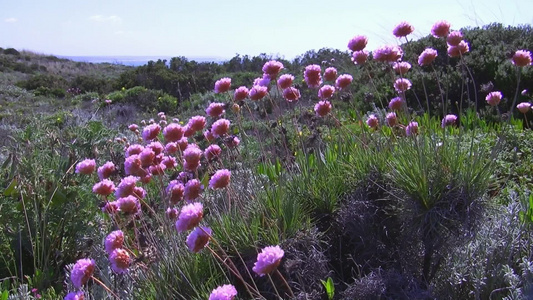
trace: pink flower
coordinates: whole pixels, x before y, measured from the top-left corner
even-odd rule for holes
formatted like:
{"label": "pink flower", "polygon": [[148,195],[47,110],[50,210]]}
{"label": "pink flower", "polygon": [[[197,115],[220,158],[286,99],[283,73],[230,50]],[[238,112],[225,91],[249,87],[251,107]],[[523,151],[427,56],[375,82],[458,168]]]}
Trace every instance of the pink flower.
{"label": "pink flower", "polygon": [[376,130],[379,125],[379,121],[377,117],[373,114],[371,115],[370,115],[366,121],[367,125],[372,128]]}
{"label": "pink flower", "polygon": [[202,116],[195,116],[190,119],[189,120],[187,126],[191,128],[190,129],[196,132],[196,131],[200,131],[203,130],[206,124],[206,118]]}
{"label": "pink flower", "polygon": [[133,132],[136,132],[138,129],[138,125],[134,124],[132,124],[128,126],[128,129]]}
{"label": "pink flower", "polygon": [[501,92],[499,91],[493,91],[495,92],[490,92],[486,97],[486,99],[487,103],[491,106],[497,106],[500,102],[503,96]]}
{"label": "pink flower", "polygon": [[368,41],[367,37],[362,35],[360,35],[353,37],[348,43],[348,49],[349,49],[354,52],[363,50],[366,46]]}
{"label": "pink flower", "polygon": [[128,147],[125,152],[125,157],[128,157],[136,154],[140,154],[144,148],[142,145],[138,144],[133,144]]}
{"label": "pink flower", "polygon": [[208,300],[233,300],[236,295],[237,295],[237,291],[235,287],[229,284],[227,285],[220,286],[213,290]]}
{"label": "pink flower", "polygon": [[352,61],[356,64],[362,65],[363,64],[367,61],[368,57],[368,51],[364,50],[360,50],[362,51],[357,51],[353,52],[352,57]]}
{"label": "pink flower", "polygon": [[187,138],[193,136],[195,132],[195,130],[194,130],[187,124],[184,128],[184,137]]}
{"label": "pink flower", "polygon": [[442,20],[443,21],[438,21],[432,26],[431,33],[434,37],[438,38],[441,37],[446,37],[449,33],[450,29],[450,25],[451,26],[449,22]]}
{"label": "pink flower", "polygon": [[237,148],[240,143],[240,139],[238,137],[234,136],[233,137],[229,137],[225,142],[225,145],[230,148]]}
{"label": "pink flower", "polygon": [[213,189],[221,189],[229,185],[231,176],[231,172],[229,170],[225,169],[220,169],[222,170],[217,170],[211,178],[209,182],[209,187]]}
{"label": "pink flower", "polygon": [[120,211],[127,215],[135,215],[139,213],[141,209],[139,201],[136,196],[130,195],[129,196],[123,197],[118,199],[117,201],[118,207]]}
{"label": "pink flower", "polygon": [[285,89],[289,87],[293,84],[294,78],[295,77],[289,74],[283,74],[285,75],[281,75],[277,82],[279,86],[281,89]]}
{"label": "pink flower", "polygon": [[337,69],[333,67],[328,67],[324,72],[324,80],[329,81],[335,81],[335,80],[337,76]]}
{"label": "pink flower", "polygon": [[192,144],[187,147],[183,153],[183,159],[190,164],[195,165],[199,162],[203,153],[195,144]]}
{"label": "pink flower", "polygon": [[388,62],[392,63],[397,61],[401,59],[403,55],[403,50],[398,46],[391,46],[387,45],[379,48],[374,51],[373,56],[374,59],[381,62]]}
{"label": "pink flower", "polygon": [[70,273],[70,278],[73,284],[77,288],[82,288],[88,281],[92,276],[94,272],[95,268],[95,261],[91,259],[79,259],[75,264],[72,269]]}
{"label": "pink flower", "polygon": [[164,166],[165,164],[166,169],[171,169],[176,167],[177,165],[177,163],[176,158],[175,158],[171,156],[164,156],[162,162],[161,162]]}
{"label": "pink flower", "polygon": [[321,87],[318,92],[318,97],[323,100],[326,100],[332,97],[335,91],[335,87],[334,87],[330,85],[325,85]]}
{"label": "pink flower", "polygon": [[204,187],[198,179],[191,179],[185,184],[184,193],[184,199],[189,202],[190,202],[196,199],[200,196],[202,192]]}
{"label": "pink flower", "polygon": [[180,151],[184,151],[188,146],[188,139],[185,137],[177,141],[176,145],[177,145]]}
{"label": "pink flower", "polygon": [[242,86],[238,88],[237,88],[234,93],[234,100],[237,101],[241,101],[247,98],[249,93],[248,87]]}
{"label": "pink flower", "polygon": [[396,62],[393,64],[393,68],[396,73],[401,75],[405,75],[411,68],[411,64],[407,62]]}
{"label": "pink flower", "polygon": [[111,268],[115,273],[120,274],[125,273],[129,267],[131,263],[131,259],[129,254],[125,249],[120,248],[113,250],[113,252],[109,255],[109,259],[111,264]]}
{"label": "pink flower", "polygon": [[135,154],[130,156],[126,158],[124,165],[125,173],[128,175],[145,176],[146,172],[142,167],[142,163],[139,155]]}
{"label": "pink flower", "polygon": [[139,155],[140,161],[141,159],[141,164],[143,168],[150,166],[154,160],[155,156],[156,156],[155,152],[151,149],[149,148],[145,148]]}
{"label": "pink flower", "polygon": [[174,142],[182,138],[184,133],[184,130],[179,124],[175,123],[169,123],[163,130],[163,135],[165,139],[165,141],[170,142]]}
{"label": "pink flower", "polygon": [[167,194],[169,195],[170,203],[174,205],[176,204],[183,199],[185,188],[183,184],[175,180],[174,180],[169,183],[169,184],[166,190]]}
{"label": "pink flower", "polygon": [[250,99],[256,101],[260,100],[265,97],[268,93],[268,87],[256,85],[251,88],[249,95]]}
{"label": "pink flower", "polygon": [[111,180],[105,179],[100,182],[95,184],[92,189],[93,193],[104,196],[107,196],[111,194],[115,191],[115,187],[114,183]]}
{"label": "pink flower", "polygon": [[434,49],[430,48],[426,48],[420,55],[418,60],[418,64],[421,66],[425,66],[429,65],[434,61],[437,56],[437,51]]}
{"label": "pink flower", "polygon": [[253,85],[254,86],[260,86],[267,87],[267,89],[270,84],[271,80],[271,79],[269,75],[267,74],[263,74],[263,77],[259,77],[254,80]]}
{"label": "pink flower", "polygon": [[216,139],[215,138],[211,132],[210,130],[206,130],[203,135],[204,135],[205,140],[209,141],[207,142],[211,142]]}
{"label": "pink flower", "polygon": [[165,165],[160,163],[160,164],[151,165],[149,168],[149,170],[150,174],[155,176],[159,175],[163,175],[165,170],[166,170],[166,166]]}
{"label": "pink flower", "polygon": [[314,107],[315,114],[321,117],[325,116],[331,111],[332,107],[331,103],[328,101],[319,101]]}
{"label": "pink flower", "polygon": [[284,67],[282,63],[274,60],[272,60],[265,63],[262,69],[263,73],[268,75],[271,79],[275,79],[279,73]]}
{"label": "pink flower", "polygon": [[279,265],[284,255],[284,251],[278,246],[267,246],[258,254],[256,263],[252,269],[254,272],[260,276],[263,276],[270,273],[276,269]]}
{"label": "pink flower", "polygon": [[450,57],[460,57],[461,55],[466,53],[469,52],[469,48],[468,44],[464,41],[462,41],[456,46],[449,46],[447,52]]}
{"label": "pink flower", "polygon": [[531,52],[530,52],[526,50],[520,50],[516,51],[512,58],[512,63],[517,66],[520,67],[528,66],[532,64],[532,59]]}
{"label": "pink flower", "polygon": [[211,131],[214,137],[220,137],[224,135],[229,131],[230,121],[229,121],[225,119],[219,119],[212,124]]}
{"label": "pink flower", "polygon": [[97,173],[100,180],[102,180],[110,177],[115,171],[115,166],[113,162],[108,161],[105,164],[98,168]]}
{"label": "pink flower", "polygon": [[353,78],[351,75],[347,74],[343,74],[338,77],[335,84],[336,87],[341,90],[345,88],[350,85],[353,79]]}
{"label": "pink flower", "polygon": [[186,243],[190,251],[194,253],[197,253],[203,249],[208,244],[210,237],[212,234],[212,230],[208,227],[197,227],[187,236]]}
{"label": "pink flower", "polygon": [[94,172],[94,171],[96,167],[96,163],[94,159],[85,159],[77,164],[76,167],[76,171],[74,172],[86,175],[89,175]]}
{"label": "pink flower", "polygon": [[124,178],[123,178],[119,184],[115,192],[115,196],[118,198],[123,197],[125,197],[132,194],[137,182],[140,178],[132,176],[128,176]]}
{"label": "pink flower", "polygon": [[161,130],[161,129],[160,125],[154,123],[147,126],[143,129],[142,136],[145,141],[150,141],[157,138],[157,136]]}
{"label": "pink flower", "polygon": [[171,220],[173,220],[177,219],[179,211],[177,209],[173,208],[167,208],[166,212],[166,216]]}
{"label": "pink flower", "polygon": [[223,114],[225,113],[224,107],[226,106],[222,103],[211,103],[206,110],[206,114],[212,117],[219,117]]}
{"label": "pink flower", "polygon": [[399,38],[404,37],[405,37],[410,34],[414,31],[414,27],[407,22],[401,22],[395,27],[393,31],[393,35]]}
{"label": "pink flower", "polygon": [[300,91],[294,87],[290,87],[283,90],[283,97],[289,102],[297,101],[301,96],[300,93]]}
{"label": "pink flower", "polygon": [[75,292],[71,292],[66,295],[64,299],[65,300],[85,300],[85,297],[83,291],[79,291]]}
{"label": "pink flower", "polygon": [[118,210],[118,203],[115,201],[111,201],[113,202],[108,202],[101,208],[102,212],[104,212],[110,214],[115,214]]}
{"label": "pink flower", "polygon": [[397,111],[401,110],[404,102],[402,98],[400,97],[396,97],[392,99],[391,100],[389,103],[389,109],[396,111]]}
{"label": "pink flower", "polygon": [[386,121],[388,126],[393,127],[398,124],[397,117],[396,113],[395,112],[391,112],[386,115]]}
{"label": "pink flower", "polygon": [[200,202],[196,202],[183,206],[178,217],[178,219],[175,224],[176,228],[178,232],[182,232],[187,231],[192,229],[198,225],[202,219],[203,215],[203,206]]}
{"label": "pink flower", "polygon": [[412,84],[411,83],[408,79],[404,78],[400,78],[395,81],[394,86],[395,90],[399,93],[402,93],[410,89]]}
{"label": "pink flower", "polygon": [[463,36],[461,32],[459,31],[452,31],[448,36],[446,40],[448,45],[451,46],[458,46],[461,41],[463,40]]}
{"label": "pink flower", "polygon": [[168,154],[173,154],[177,152],[178,150],[177,144],[174,142],[170,142],[165,145],[165,152]]}
{"label": "pink flower", "polygon": [[225,77],[227,78],[222,78],[219,80],[215,82],[215,87],[214,89],[215,93],[222,93],[226,92],[230,89],[231,85],[231,78],[229,78]]}
{"label": "pink flower", "polygon": [[133,191],[132,194],[134,196],[139,199],[143,199],[145,198],[147,193],[146,192],[142,187],[138,187],[136,186]]}
{"label": "pink flower", "polygon": [[445,126],[455,125],[455,124],[457,120],[457,116],[452,114],[448,114],[442,119],[441,126],[443,128],[447,127]]}
{"label": "pink flower", "polygon": [[160,142],[156,141],[150,143],[145,147],[151,149],[156,155],[160,155],[163,152],[164,148],[162,144]]}
{"label": "pink flower", "polygon": [[406,127],[406,135],[409,136],[413,136],[417,134],[418,134],[418,129],[419,127],[417,122],[413,121],[411,121]]}
{"label": "pink flower", "polygon": [[527,102],[523,102],[521,103],[520,103],[516,106],[519,111],[524,114],[528,112],[531,108],[531,103]]}
{"label": "pink flower", "polygon": [[215,158],[220,156],[222,150],[218,145],[214,144],[209,146],[205,149],[204,154],[207,160],[210,161]]}
{"label": "pink flower", "polygon": [[121,230],[117,230],[108,234],[106,238],[104,243],[106,252],[110,255],[115,249],[124,247],[123,246],[124,240],[124,234]]}
{"label": "pink flower", "polygon": [[321,69],[319,65],[307,65],[304,71],[304,78],[309,88],[314,88],[319,87],[322,82],[321,75]]}

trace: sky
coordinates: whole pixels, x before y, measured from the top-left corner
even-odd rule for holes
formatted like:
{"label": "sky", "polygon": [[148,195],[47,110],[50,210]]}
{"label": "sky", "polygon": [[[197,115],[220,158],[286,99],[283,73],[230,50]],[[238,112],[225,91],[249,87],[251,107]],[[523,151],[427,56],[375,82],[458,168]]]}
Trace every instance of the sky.
{"label": "sky", "polygon": [[454,29],[470,26],[474,27],[496,22],[508,25],[533,24],[533,0],[499,0],[400,1],[383,0],[379,1],[289,0],[197,0],[193,1],[167,0],[0,0],[0,47],[34,51],[40,53],[67,56],[170,56],[231,58],[237,54],[254,56],[262,53],[291,59],[310,50],[317,50],[325,47],[346,50],[348,41],[355,35],[367,35],[369,42],[367,49],[371,50],[385,44],[394,44],[399,42],[392,34],[392,30],[399,22],[406,21],[415,26],[415,31],[411,37],[415,39],[428,35],[433,24],[439,20],[448,20]]}

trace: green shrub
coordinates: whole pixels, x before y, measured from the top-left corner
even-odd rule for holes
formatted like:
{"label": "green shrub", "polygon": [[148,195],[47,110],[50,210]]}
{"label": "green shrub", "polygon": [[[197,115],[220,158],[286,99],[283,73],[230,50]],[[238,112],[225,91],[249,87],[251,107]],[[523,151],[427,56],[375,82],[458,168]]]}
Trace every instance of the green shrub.
{"label": "green shrub", "polygon": [[20,56],[20,52],[13,48],[8,48],[3,51],[3,54],[9,55]]}

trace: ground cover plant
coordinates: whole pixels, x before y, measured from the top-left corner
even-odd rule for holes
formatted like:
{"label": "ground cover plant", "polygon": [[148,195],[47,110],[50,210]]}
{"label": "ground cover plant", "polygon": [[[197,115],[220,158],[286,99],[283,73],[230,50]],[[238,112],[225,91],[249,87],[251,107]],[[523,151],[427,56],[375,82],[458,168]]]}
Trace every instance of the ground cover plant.
{"label": "ground cover plant", "polygon": [[[104,84],[79,76],[74,80],[51,74],[34,74],[16,84],[5,81],[2,92],[8,104],[40,98],[51,103],[64,99],[72,109],[15,124],[2,148],[0,222],[1,299],[496,299],[527,299],[532,293],[531,225],[533,221],[531,103],[529,88],[533,85],[531,27],[509,28],[493,24],[483,29],[452,30],[448,22],[440,20],[430,29],[431,35],[416,42],[409,39],[414,27],[404,21],[392,30],[400,45],[385,45],[369,53],[365,36],[357,35],[347,41],[349,53],[329,50],[311,51],[291,62],[264,57],[237,57],[226,63],[199,65],[180,58],[127,70]],[[58,92],[81,81],[92,90]],[[127,105],[143,110],[138,120]]]}

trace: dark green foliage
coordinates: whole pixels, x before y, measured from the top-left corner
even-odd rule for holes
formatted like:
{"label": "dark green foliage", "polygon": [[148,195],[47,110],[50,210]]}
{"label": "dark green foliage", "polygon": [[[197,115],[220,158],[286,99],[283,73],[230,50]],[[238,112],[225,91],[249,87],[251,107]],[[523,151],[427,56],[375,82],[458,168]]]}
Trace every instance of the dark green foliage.
{"label": "dark green foliage", "polygon": [[177,108],[177,100],[176,98],[161,91],[159,91],[148,89],[142,86],[136,86],[129,89],[124,89],[107,95],[106,97],[116,103],[124,103],[133,104],[143,111],[158,112],[160,111],[169,113],[171,112],[175,112]]}
{"label": "dark green foliage", "polygon": [[65,89],[68,88],[68,84],[66,80],[62,77],[54,75],[39,74],[31,77],[27,80],[19,81],[16,85],[22,88],[29,90],[35,90],[41,87],[52,89],[59,88]]}
{"label": "dark green foliage", "polygon": [[94,76],[78,75],[70,82],[70,86],[78,88],[83,92],[96,92],[102,94],[108,93],[112,91],[112,81],[106,79],[99,76]]}
{"label": "dark green foliage", "polygon": [[6,48],[8,49],[3,50],[3,54],[9,55],[20,56],[20,52],[13,48]]}

